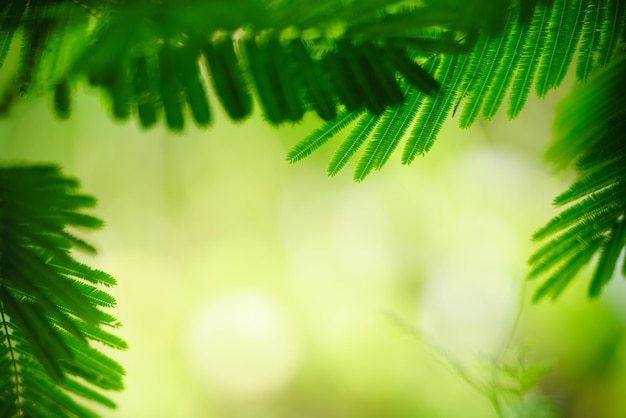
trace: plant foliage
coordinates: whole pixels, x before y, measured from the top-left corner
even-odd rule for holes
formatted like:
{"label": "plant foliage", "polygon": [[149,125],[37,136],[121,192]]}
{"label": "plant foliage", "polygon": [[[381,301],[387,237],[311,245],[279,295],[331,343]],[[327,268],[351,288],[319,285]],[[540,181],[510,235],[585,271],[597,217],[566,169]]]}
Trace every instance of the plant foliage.
{"label": "plant foliage", "polygon": [[229,117],[235,121],[245,119],[252,112],[252,96],[254,92],[267,121],[273,124],[301,120],[306,110],[314,109],[322,119],[334,119],[338,104],[353,110],[366,109],[379,115],[388,106],[397,106],[404,100],[395,74],[400,74],[413,86],[426,94],[433,94],[440,87],[430,74],[409,57],[407,45],[420,45],[428,51],[460,51],[469,48],[464,39],[476,26],[458,17],[458,2],[338,1],[325,0],[315,5],[305,2],[247,0],[163,2],[156,4],[133,2],[122,4],[61,1],[12,1],[0,18],[3,34],[0,38],[0,64],[4,59],[18,28],[23,27],[19,64],[13,95],[33,96],[53,91],[55,109],[61,118],[69,115],[71,86],[81,78],[103,90],[113,115],[121,121],[136,115],[143,127],[153,126],[162,116],[170,130],[183,130],[188,112],[197,125],[206,126],[212,121],[204,73],[208,73],[215,94]]}
{"label": "plant foliage", "polygon": [[116,404],[99,391],[104,390],[122,390],[124,369],[89,342],[96,342],[117,349],[126,349],[126,343],[110,332],[120,324],[105,310],[115,305],[115,299],[101,288],[115,285],[115,279],[106,273],[91,268],[75,260],[69,251],[74,248],[95,252],[91,246],[67,231],[69,227],[95,229],[102,225],[100,220],[81,211],[96,204],[94,198],[76,192],[79,182],[62,176],[55,166],[18,166],[0,169],[0,377],[0,416],[9,418],[18,416],[87,417],[97,415],[74,400],[75,395],[111,408]]}
{"label": "plant foliage", "polygon": [[537,290],[536,299],[546,296],[556,298],[578,272],[597,255],[597,263],[591,279],[589,295],[596,298],[613,274],[626,242],[626,145],[623,140],[626,124],[626,99],[623,93],[626,89],[626,54],[621,54],[607,66],[592,75],[588,83],[579,87],[561,105],[556,123],[556,140],[548,155],[560,167],[565,167],[575,159],[578,178],[570,188],[555,199],[555,204],[559,206],[570,205],[533,235],[535,240],[548,240],[530,259],[531,267],[530,278],[546,276],[548,280]]}
{"label": "plant foliage", "polygon": [[[341,149],[358,147],[365,142],[377,144],[383,135],[405,140],[402,155],[402,164],[408,164],[431,148],[445,120],[458,112],[460,128],[469,128],[479,116],[490,120],[502,106],[508,94],[507,116],[514,119],[522,109],[533,86],[537,96],[542,97],[551,89],[558,87],[563,80],[577,50],[576,75],[580,81],[586,80],[594,70],[608,64],[616,53],[624,48],[626,23],[624,2],[609,2],[598,0],[574,1],[556,0],[538,5],[532,13],[520,5],[512,5],[503,10],[504,32],[479,31],[470,53],[452,54],[447,51],[432,54],[429,69],[441,86],[439,93],[429,96],[413,88],[406,94],[407,99],[400,106],[387,108],[386,117],[378,119],[375,126],[360,124],[346,127],[348,140],[359,141],[352,147],[342,144]],[[335,121],[329,121],[294,147],[288,158],[292,163],[304,157],[298,151],[312,144],[319,146],[341,131],[334,129]],[[371,144],[362,154],[354,174],[355,180],[360,181],[372,171],[366,168],[377,147]],[[403,124],[389,132],[387,122],[392,119],[404,120]],[[337,173],[332,162],[327,171],[330,175]],[[371,167],[378,170],[382,163]],[[579,115],[584,122],[586,116]]]}
{"label": "plant foliage", "polygon": [[[209,88],[228,117],[237,123],[250,116],[256,103],[267,122],[276,125],[300,121],[307,112],[314,111],[325,123],[293,147],[286,158],[297,162],[343,132],[343,137],[327,168],[332,176],[356,158],[354,177],[358,182],[383,167],[397,149],[401,149],[401,162],[407,165],[431,149],[445,120],[456,115],[462,128],[470,127],[478,118],[491,119],[504,105],[509,119],[520,114],[532,90],[540,98],[561,84],[572,65],[581,85],[559,109],[556,141],[548,156],[562,169],[574,162],[580,178],[554,202],[558,205],[571,205],[533,236],[545,242],[531,258],[531,277],[546,277],[534,298],[557,297],[581,268],[598,257],[588,293],[596,297],[612,275],[626,241],[623,134],[626,122],[625,85],[626,3],[621,0],[224,0],[128,0],[6,0],[0,10],[0,67],[15,74],[0,98],[0,111],[6,112],[16,99],[50,95],[56,114],[62,119],[71,115],[73,89],[84,81],[100,90],[110,113],[119,121],[134,119],[145,129],[163,122],[172,131],[182,131],[190,120],[204,128],[215,118]],[[67,226],[97,228],[101,221],[79,211],[94,204],[94,199],[75,193],[78,182],[62,177],[54,166],[0,168],[0,377],[0,416],[93,416],[92,412],[75,402],[69,392],[111,407],[115,405],[97,389],[120,390],[123,368],[88,343],[97,342],[120,349],[127,345],[108,331],[118,322],[102,309],[114,305],[114,299],[99,287],[114,285],[112,277],[73,260],[70,251],[73,247],[93,252],[93,248],[67,231]]]}

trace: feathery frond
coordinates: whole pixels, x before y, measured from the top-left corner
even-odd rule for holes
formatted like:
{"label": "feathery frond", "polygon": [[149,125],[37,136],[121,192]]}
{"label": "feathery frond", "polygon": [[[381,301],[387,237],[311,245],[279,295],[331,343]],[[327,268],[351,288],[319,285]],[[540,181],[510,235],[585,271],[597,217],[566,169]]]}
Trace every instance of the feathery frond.
{"label": "feathery frond", "polygon": [[[407,164],[432,146],[443,123],[450,114],[450,104],[454,105],[452,115],[460,108],[459,124],[463,129],[471,126],[480,115],[489,120],[498,112],[510,88],[507,113],[510,118],[516,117],[523,108],[533,84],[537,95],[542,97],[551,89],[560,86],[580,43],[581,47],[577,67],[577,78],[583,82],[595,70],[607,64],[625,41],[623,28],[626,17],[624,5],[598,0],[588,0],[581,2],[570,0],[560,0],[553,2],[545,2],[512,6],[506,10],[503,30],[483,30],[480,34],[469,33],[466,42],[473,46],[470,52],[452,61],[452,55],[446,51],[437,51],[441,64],[435,76],[442,89],[431,98],[423,98],[423,106],[408,116],[408,121],[414,127],[407,139],[401,161]],[[407,120],[406,107],[391,107],[385,117]],[[380,141],[379,129],[370,132],[370,141]],[[460,66],[453,72],[449,65]],[[455,27],[462,27],[459,23],[455,21]],[[362,173],[366,174],[372,171],[365,169]],[[422,85],[422,91],[430,92]],[[421,86],[416,81],[413,86]]]}
{"label": "feathery frond", "polygon": [[14,36],[20,25],[27,6],[27,3],[23,1],[11,1],[0,13],[0,67],[2,66],[5,60],[12,43]]}
{"label": "feathery frond", "polygon": [[359,149],[368,137],[371,132],[376,126],[381,116],[382,115],[373,115],[366,112],[360,115],[355,127],[347,136],[333,156],[328,166],[327,171],[330,176],[334,176],[349,160]]}
{"label": "feathery frond", "polygon": [[560,107],[556,123],[557,139],[549,155],[559,167],[564,167],[574,159],[578,160],[579,179],[566,191],[555,199],[556,206],[572,204],[534,234],[534,240],[550,240],[535,252],[529,261],[531,268],[530,277],[548,276],[548,280],[536,291],[535,300],[550,294],[554,299],[586,264],[598,253],[598,261],[589,286],[589,296],[594,297],[599,295],[603,287],[612,277],[618,260],[626,243],[626,230],[624,226],[626,214],[626,148],[623,143],[624,128],[626,124],[626,99],[622,93],[626,87],[626,56],[623,52],[606,67],[591,76],[588,83],[575,90]]}
{"label": "feathery frond", "polygon": [[[442,127],[444,121],[452,109],[455,101],[460,100],[459,97],[444,92],[433,97],[428,97],[420,104],[418,112],[414,119],[414,124],[410,131],[403,150],[402,161],[403,164],[410,164],[416,156],[424,154],[430,149],[433,144],[437,134]],[[462,82],[467,56],[456,56],[452,57],[445,57],[438,66],[437,76],[441,78],[444,89],[456,90],[456,86]],[[410,111],[403,114],[409,124],[412,116],[415,112]]]}
{"label": "feathery frond", "polygon": [[309,135],[293,147],[287,155],[287,160],[293,163],[303,159],[328,141],[333,136],[344,128],[352,123],[359,115],[355,112],[351,112],[347,110],[342,110],[334,120],[327,122],[320,128]]}
{"label": "feathery frond", "polygon": [[[410,125],[407,120],[409,116],[419,109],[427,96],[412,88],[409,93],[411,96],[399,110],[391,108],[387,110],[371,135],[371,139],[368,147],[357,165],[354,177],[356,181],[361,181],[374,169],[379,170],[387,161],[403,137]],[[430,71],[434,71],[438,63],[435,59],[431,59],[425,66]]]}
{"label": "feathery frond", "polygon": [[526,38],[515,54],[520,56],[512,83],[507,110],[507,116],[512,119],[518,116],[525,104],[536,76],[538,66],[544,49],[544,45],[547,38],[546,34],[549,27],[550,9],[546,7],[537,7],[534,15],[528,26]]}
{"label": "feathery frond", "polygon": [[[188,113],[200,127],[211,122],[210,106],[205,92],[207,81],[201,75],[198,58],[203,56],[213,88],[227,114],[238,122],[251,113],[252,86],[266,118],[272,124],[300,120],[306,110],[313,109],[326,121],[334,118],[336,104],[352,110],[366,109],[380,115],[389,107],[398,106],[403,100],[396,77],[398,73],[412,85],[427,94],[434,94],[440,87],[433,77],[408,56],[427,56],[438,53],[454,55],[469,52],[479,31],[495,37],[504,30],[501,17],[509,7],[516,7],[516,1],[487,0],[461,1],[455,0],[432,2],[328,0],[312,3],[257,0],[168,2],[161,4],[103,2],[97,10],[70,0],[31,1],[10,1],[8,11],[0,15],[0,52],[0,65],[18,27],[23,27],[22,56],[17,77],[23,91],[32,96],[49,92],[54,94],[55,110],[60,117],[68,117],[70,110],[70,87],[83,78],[101,89],[115,118],[124,121],[135,115],[143,127],[151,127],[157,122],[159,113],[163,113],[168,127],[175,131],[183,130]],[[525,10],[533,10],[534,4],[527,3]]]}
{"label": "feathery frond", "polygon": [[77,242],[82,242],[66,232],[66,227],[96,228],[102,225],[101,220],[80,211],[95,204],[94,198],[76,193],[78,181],[62,177],[58,169],[52,166],[5,167],[0,170],[0,374],[4,378],[0,389],[0,405],[6,412],[5,417],[22,416],[67,416],[96,417],[94,413],[74,401],[67,393],[71,392],[109,407],[115,407],[114,402],[99,393],[98,389],[121,390],[124,371],[120,365],[90,345],[88,341],[96,341],[117,349],[127,349],[126,343],[105,329],[117,326],[117,321],[101,309],[115,306],[115,299],[101,289],[98,285],[113,286],[116,280],[103,272],[91,268],[74,260],[69,252]]}

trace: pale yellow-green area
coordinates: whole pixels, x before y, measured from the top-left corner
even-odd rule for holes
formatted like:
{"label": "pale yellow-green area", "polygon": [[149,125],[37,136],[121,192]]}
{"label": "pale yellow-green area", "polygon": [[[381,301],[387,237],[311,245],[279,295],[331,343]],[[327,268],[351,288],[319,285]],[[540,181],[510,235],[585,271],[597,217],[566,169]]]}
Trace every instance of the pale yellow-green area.
{"label": "pale yellow-green area", "polygon": [[[79,94],[70,121],[56,121],[46,100],[20,104],[0,122],[1,162],[55,162],[82,181],[82,190],[100,199],[94,213],[106,221],[106,229],[84,237],[98,247],[99,255],[84,260],[118,278],[116,315],[124,324],[119,333],[130,342],[130,351],[110,353],[127,369],[126,391],[112,395],[119,405],[116,411],[102,410],[103,416],[114,418],[338,418],[497,417],[488,399],[460,376],[457,365],[489,389],[493,370],[483,366],[498,359],[522,358],[526,363],[552,364],[533,397],[543,396],[569,417],[625,417],[622,394],[626,388],[623,331],[626,319],[624,283],[618,278],[597,302],[585,299],[586,278],[576,280],[557,303],[529,304],[534,282],[522,293],[528,257],[533,249],[529,235],[556,213],[550,202],[573,179],[570,172],[555,176],[542,157],[549,140],[554,101],[533,102],[518,121],[480,122],[465,132],[448,122],[432,151],[408,167],[400,165],[398,151],[384,168],[359,184],[350,179],[354,162],[333,179],[324,173],[339,138],[297,165],[285,162],[286,151],[320,122],[312,116],[299,125],[273,129],[257,116],[240,125],[232,125],[214,108],[216,122],[206,132],[189,125],[184,134],[174,135],[160,127],[145,133],[132,122],[120,125],[103,114],[99,98],[92,93]],[[521,318],[517,332],[504,351],[520,310]]]}

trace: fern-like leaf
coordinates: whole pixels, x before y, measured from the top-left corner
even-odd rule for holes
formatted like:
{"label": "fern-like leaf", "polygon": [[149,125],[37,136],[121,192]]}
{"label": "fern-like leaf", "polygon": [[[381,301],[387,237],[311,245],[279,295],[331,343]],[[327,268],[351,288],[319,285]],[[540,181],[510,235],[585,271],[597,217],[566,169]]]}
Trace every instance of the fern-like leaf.
{"label": "fern-like leaf", "polygon": [[608,5],[599,2],[588,4],[584,17],[580,49],[576,65],[576,75],[579,80],[586,80],[591,71],[589,71],[597,65],[595,63],[602,57],[597,57],[599,44],[602,37],[602,29],[601,27],[604,15],[604,8]]}
{"label": "fern-like leaf", "polygon": [[472,125],[479,114],[482,103],[488,90],[488,84],[492,82],[501,83],[503,80],[497,80],[493,77],[497,66],[505,49],[506,42],[505,38],[501,36],[494,40],[488,39],[481,40],[476,48],[476,53],[471,57],[473,58],[468,65],[467,73],[469,78],[463,96],[466,100],[459,118],[459,126],[464,129]]}
{"label": "fern-like leaf", "polygon": [[494,117],[501,105],[514,77],[516,67],[522,54],[519,52],[527,37],[528,31],[527,25],[520,24],[522,17],[511,15],[508,20],[508,26],[505,32],[506,43],[503,49],[502,55],[498,58],[499,63],[494,72],[493,79],[489,84],[489,88],[485,95],[484,102],[482,106],[482,117],[488,120]]}
{"label": "fern-like leaf", "polygon": [[[97,417],[95,413],[75,401],[69,392],[108,407],[115,407],[115,403],[97,390],[122,390],[123,368],[107,356],[90,346],[89,341],[97,341],[117,349],[127,349],[126,342],[103,328],[117,325],[117,320],[100,309],[114,306],[116,300],[100,288],[99,284],[110,286],[116,283],[111,276],[73,260],[70,253],[75,239],[64,231],[68,225],[92,228],[101,226],[101,221],[79,211],[94,204],[94,199],[77,193],[78,182],[62,177],[58,169],[52,166],[0,168],[0,323],[0,374],[4,377],[0,388],[0,403],[4,417],[31,416],[66,416]],[[85,379],[86,383],[80,383],[75,377]]]}
{"label": "fern-like leaf", "polygon": [[[401,118],[400,113],[390,109],[386,112],[378,119],[371,139],[365,152],[358,163],[353,177],[357,181],[361,181],[374,169],[380,169],[386,162],[391,154],[397,146],[402,137],[403,131],[406,128],[403,126],[398,129],[398,118]],[[363,136],[363,132],[360,132],[356,138]],[[365,130],[370,127],[366,125],[361,128]],[[357,130],[362,127],[357,126]]]}
{"label": "fern-like leaf", "polygon": [[0,13],[0,67],[2,67],[12,43],[14,35],[19,27],[26,9],[27,5],[26,1],[15,0],[8,2]]}
{"label": "fern-like leaf", "polygon": [[549,24],[550,12],[549,8],[540,6],[535,9],[534,17],[529,25],[526,39],[515,53],[519,55],[519,60],[512,83],[511,91],[507,111],[507,116],[512,119],[519,115],[525,104],[529,94],[536,75],[537,68],[539,64],[547,37],[547,32]]}
{"label": "fern-like leaf", "polygon": [[[597,51],[598,57],[598,66],[603,67],[607,65],[613,57],[617,50],[617,46],[621,39],[623,42],[626,32],[626,20],[625,15],[626,3],[619,0],[608,0],[604,10],[605,12],[602,20],[604,29],[601,35]],[[617,15],[618,19],[613,18]]]}
{"label": "fern-like leaf", "polygon": [[[416,3],[409,6],[402,1],[370,0],[366,2],[321,0],[316,5],[258,0],[236,0],[230,3],[193,1],[156,7],[146,4],[116,4],[91,13],[69,0],[51,2],[27,2],[22,11],[20,2],[11,2],[9,11],[0,15],[0,32],[6,31],[0,51],[8,50],[15,30],[23,26],[22,57],[16,82],[32,95],[55,91],[55,111],[63,118],[69,115],[69,88],[82,78],[102,89],[114,117],[124,121],[136,113],[142,126],[148,128],[155,124],[162,108],[168,128],[178,132],[185,127],[186,107],[198,125],[206,126],[211,118],[205,92],[206,86],[197,69],[197,56],[204,55],[213,87],[225,111],[235,120],[241,120],[251,113],[250,80],[268,121],[274,124],[300,120],[306,110],[315,109],[323,119],[330,120],[335,116],[335,106],[340,103],[350,110],[366,109],[381,115],[388,106],[398,106],[403,100],[395,73],[399,72],[413,85],[429,94],[439,89],[438,82],[408,56],[422,52],[421,56],[443,51],[456,53],[469,51],[468,34],[476,32],[483,21],[467,19],[466,13],[474,8],[454,3]],[[502,10],[509,2],[489,1],[489,10]],[[498,19],[492,16],[487,27],[498,26]]]}
{"label": "fern-like leaf", "polygon": [[244,80],[243,73],[238,56],[236,54],[234,41],[222,33],[218,33],[213,40],[202,45],[202,51],[207,63],[210,73],[213,88],[217,95],[222,105],[232,120],[237,121],[242,120],[250,114],[252,109],[252,99]]}
{"label": "fern-like leaf", "polygon": [[304,110],[296,89],[291,80],[291,76],[284,67],[285,58],[280,44],[276,37],[271,35],[263,38],[254,38],[246,40],[242,43],[247,69],[251,76],[267,120],[273,124],[279,124],[284,121],[289,120],[293,121],[298,120],[302,117]]}
{"label": "fern-like leaf", "polygon": [[211,114],[209,104],[199,66],[199,61],[200,51],[195,45],[188,43],[176,50],[181,83],[185,100],[196,124],[202,127],[209,125],[211,121]]}
{"label": "fern-like leaf", "polygon": [[620,92],[625,88],[626,70],[626,55],[621,53],[609,66],[593,75],[587,84],[579,88],[560,106],[556,124],[558,136],[549,156],[562,168],[577,157],[580,177],[570,188],[555,199],[557,205],[572,204],[533,235],[536,240],[549,240],[533,254],[529,261],[531,265],[530,278],[548,275],[548,279],[540,286],[535,295],[535,301],[546,295],[557,296],[584,266],[590,262],[595,254],[600,254],[589,287],[590,298],[599,296],[603,287],[610,281],[619,257],[626,244],[626,233],[624,225],[626,214],[626,148],[623,144],[623,129],[626,124],[626,100]]}
{"label": "fern-like leaf", "polygon": [[[481,113],[487,120],[497,113],[510,87],[507,115],[511,118],[516,117],[524,106],[534,83],[537,95],[542,96],[562,82],[581,38],[583,47],[592,45],[592,60],[579,75],[583,78],[609,61],[616,51],[616,28],[622,28],[626,18],[624,6],[594,0],[579,2],[560,0],[555,2],[532,2],[508,9],[503,30],[486,30],[482,33],[469,32],[464,42],[474,46],[470,53],[451,61],[452,56],[442,53],[441,68],[436,74],[437,84],[441,83],[441,90],[432,98],[425,98],[422,106],[407,117],[404,106],[389,109],[382,120],[402,120],[413,126],[404,148],[402,162],[408,163],[431,147],[444,121],[461,106],[459,123],[462,128],[470,127]],[[395,131],[390,131],[392,147],[386,147],[380,133],[385,130],[373,129],[370,134],[368,150],[361,160],[362,173],[367,173],[376,166],[372,157],[380,145],[386,150],[395,149]],[[390,63],[414,85],[427,93],[436,86],[421,79],[419,70],[413,75],[404,74],[402,68],[409,68],[403,58],[391,58]],[[587,130],[586,118],[578,118],[574,121],[566,121],[582,133],[577,141],[583,150],[587,139],[598,132]],[[612,99],[591,111],[596,114],[604,114],[614,108],[612,100],[624,89],[617,88],[605,94]],[[357,100],[347,109],[357,111],[362,109],[362,103]],[[593,18],[593,9],[602,12],[602,21]],[[393,48],[386,48],[387,55],[395,53]],[[462,27],[459,21],[455,21],[454,27]],[[559,153],[558,144],[551,153]],[[354,91],[350,98],[359,97]],[[448,68],[454,62],[455,69]],[[498,26],[493,21],[492,29]]]}
{"label": "fern-like leaf", "polygon": [[[548,158],[559,168],[563,168],[587,154],[592,146],[594,152],[602,148],[595,145],[605,137],[615,132],[614,128],[620,124],[625,98],[623,93],[626,89],[626,76],[624,78],[625,54],[621,53],[602,71],[597,73],[589,82],[592,87],[582,88],[578,90],[576,94],[577,100],[568,100],[563,102],[558,109],[560,116],[555,122],[555,129],[557,133],[557,139],[548,151]],[[607,126],[612,123],[611,130],[607,131]]]}
{"label": "fern-like leaf", "polygon": [[349,160],[359,149],[379,122],[381,116],[372,115],[366,112],[364,112],[359,118],[356,123],[356,125],[351,131],[339,147],[333,156],[328,166],[327,171],[330,176],[333,176],[341,170]]}
{"label": "fern-like leaf", "polygon": [[594,297],[599,296],[603,287],[609,282],[612,276],[619,257],[623,250],[626,239],[626,231],[624,215],[618,218],[614,226],[609,229],[606,237],[600,250],[601,254],[595,271],[592,277],[589,289],[589,296]]}
{"label": "fern-like leaf", "polygon": [[[451,111],[455,102],[460,99],[454,94],[448,94],[448,90],[455,92],[461,89],[458,87],[464,80],[467,56],[445,58],[439,67],[439,71],[438,75],[443,78],[441,82],[445,90],[433,98],[426,98],[419,108],[419,112],[415,118],[413,126],[405,144],[402,159],[403,164],[410,164],[416,156],[421,155],[428,151],[432,146],[440,129]],[[410,119],[415,112],[406,113],[406,119]]]}
{"label": "fern-like leaf", "polygon": [[299,38],[289,40],[285,50],[288,55],[288,66],[290,62],[292,67],[292,72],[296,77],[300,88],[304,93],[305,101],[310,102],[313,108],[320,117],[326,121],[331,120],[336,117],[336,101],[334,97],[334,93],[327,75],[322,70],[320,62],[312,58],[304,42]]}
{"label": "fern-like leaf", "polygon": [[158,66],[159,72],[158,87],[167,125],[172,131],[182,131],[185,126],[182,78],[179,69],[175,50],[177,46],[165,42],[158,50]]}
{"label": "fern-like leaf", "polygon": [[320,128],[309,135],[292,148],[287,155],[287,160],[293,163],[298,161],[304,158],[323,145],[336,134],[349,125],[358,117],[357,113],[345,110],[340,112],[334,120],[327,122]]}
{"label": "fern-like leaf", "polygon": [[140,123],[144,128],[148,128],[156,124],[159,113],[159,97],[155,81],[156,77],[155,73],[150,70],[155,66],[149,64],[149,58],[145,55],[140,55],[128,62],[131,69],[131,77],[133,85],[133,93],[136,111],[138,115]]}
{"label": "fern-like leaf", "polygon": [[535,90],[538,97],[543,97],[549,90],[558,86],[564,79],[579,41],[581,34],[587,1],[571,0],[556,0],[552,9],[545,46],[547,50],[543,55],[539,65]]}

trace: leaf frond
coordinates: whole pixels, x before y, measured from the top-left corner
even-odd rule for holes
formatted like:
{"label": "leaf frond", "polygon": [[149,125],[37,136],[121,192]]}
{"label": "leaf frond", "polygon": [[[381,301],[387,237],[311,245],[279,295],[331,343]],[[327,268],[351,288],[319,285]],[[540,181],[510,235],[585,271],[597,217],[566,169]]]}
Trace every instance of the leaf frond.
{"label": "leaf frond", "polygon": [[418,108],[406,113],[406,118],[410,119],[416,113],[413,126],[405,144],[402,157],[402,164],[410,164],[418,156],[428,152],[434,143],[437,135],[452,109],[455,102],[461,98],[454,94],[449,94],[448,91],[457,92],[464,81],[464,71],[467,61],[467,56],[445,58],[438,67],[438,74],[444,86],[444,91],[432,98],[425,98]]}
{"label": "leaf frond", "polygon": [[[407,117],[405,106],[393,107],[385,113],[382,120],[403,120],[413,127],[404,147],[402,163],[410,163],[414,158],[431,148],[444,121],[461,106],[459,123],[462,128],[470,127],[481,114],[486,120],[494,117],[509,92],[507,115],[511,118],[516,117],[524,106],[533,85],[538,96],[543,96],[547,91],[560,85],[579,46],[593,45],[593,61],[578,75],[581,80],[613,59],[616,46],[614,34],[624,19],[624,8],[594,0],[575,2],[571,0],[561,0],[553,2],[524,2],[504,8],[492,6],[507,18],[498,23],[486,17],[486,21],[490,21],[492,30],[485,29],[481,32],[468,31],[464,37],[446,36],[460,44],[465,43],[472,46],[470,52],[451,60],[455,54],[441,49],[435,55],[442,64],[440,70],[426,71],[415,61],[406,58],[402,49],[386,48],[385,53],[390,58],[389,62],[410,84],[428,94],[437,93],[431,98],[423,99],[423,106],[417,108]],[[338,96],[348,110],[361,112],[364,107],[374,114],[380,114],[381,108],[373,108],[367,91],[359,90],[358,78],[349,76],[340,69],[347,65],[340,56],[329,54],[329,70],[336,73]],[[387,131],[383,128],[370,130],[368,150],[360,161],[361,173],[367,175],[376,165],[371,158],[379,147],[390,150],[397,146],[394,130],[387,144],[395,144],[389,148],[381,134]],[[440,20],[452,19],[446,6],[439,4],[436,8]],[[611,52],[598,58],[599,45],[609,45]],[[603,19],[594,19],[594,9],[603,15]],[[453,26],[458,30],[463,26],[456,20]],[[593,110],[600,114],[612,104],[605,104],[603,110]],[[391,21],[399,20],[401,14],[392,16]],[[405,94],[404,103],[411,98],[411,94]],[[582,129],[585,124],[584,120],[578,123]],[[364,175],[356,175],[355,179],[362,179]],[[413,51],[418,58],[421,53]]]}
{"label": "leaf frond", "polygon": [[[89,344],[92,340],[119,349],[127,348],[125,341],[105,330],[106,326],[117,326],[117,320],[99,309],[114,306],[115,299],[100,288],[100,284],[110,286],[116,283],[111,276],[75,261],[69,253],[81,240],[66,232],[68,226],[78,226],[89,229],[100,228],[102,221],[81,211],[94,205],[94,198],[77,193],[78,184],[76,180],[63,177],[56,166],[41,166],[0,168],[0,329],[0,371],[4,380],[0,387],[0,402],[5,417],[30,416],[66,416],[97,417],[94,412],[75,401],[69,393],[114,408],[114,403],[98,390],[120,390],[123,386],[123,368]],[[80,383],[72,377],[82,377],[88,384]],[[83,247],[94,248],[85,243]]]}
{"label": "leaf frond", "polygon": [[544,47],[546,51],[542,55],[538,68],[535,90],[538,97],[543,97],[551,89],[558,86],[564,78],[569,67],[580,38],[584,19],[586,2],[574,0],[556,0],[552,10]]}
{"label": "leaf frond", "polygon": [[341,144],[333,156],[328,166],[327,171],[329,176],[333,176],[339,172],[356,152],[357,152],[369,136],[371,132],[379,122],[380,116],[376,116],[365,112],[365,113],[360,116],[356,123],[356,125],[350,132],[346,138]]}
{"label": "leaf frond", "polygon": [[547,295],[557,296],[576,275],[597,254],[597,262],[589,287],[589,297],[598,297],[605,286],[613,276],[616,265],[626,243],[624,220],[626,216],[626,170],[623,165],[626,160],[626,149],[623,145],[623,128],[626,124],[626,99],[618,91],[626,86],[626,54],[620,53],[609,65],[594,73],[586,84],[578,87],[561,105],[555,124],[558,136],[548,155],[560,167],[565,167],[576,158],[579,177],[570,188],[555,199],[557,206],[570,205],[535,233],[534,240],[549,240],[533,254],[529,261],[531,269],[528,277],[550,276],[535,293],[535,301]]}
{"label": "leaf frond", "polygon": [[293,163],[298,161],[304,158],[323,145],[330,139],[354,121],[358,117],[358,113],[345,110],[340,112],[334,120],[327,122],[321,127],[306,137],[292,148],[287,155],[287,160]]}

